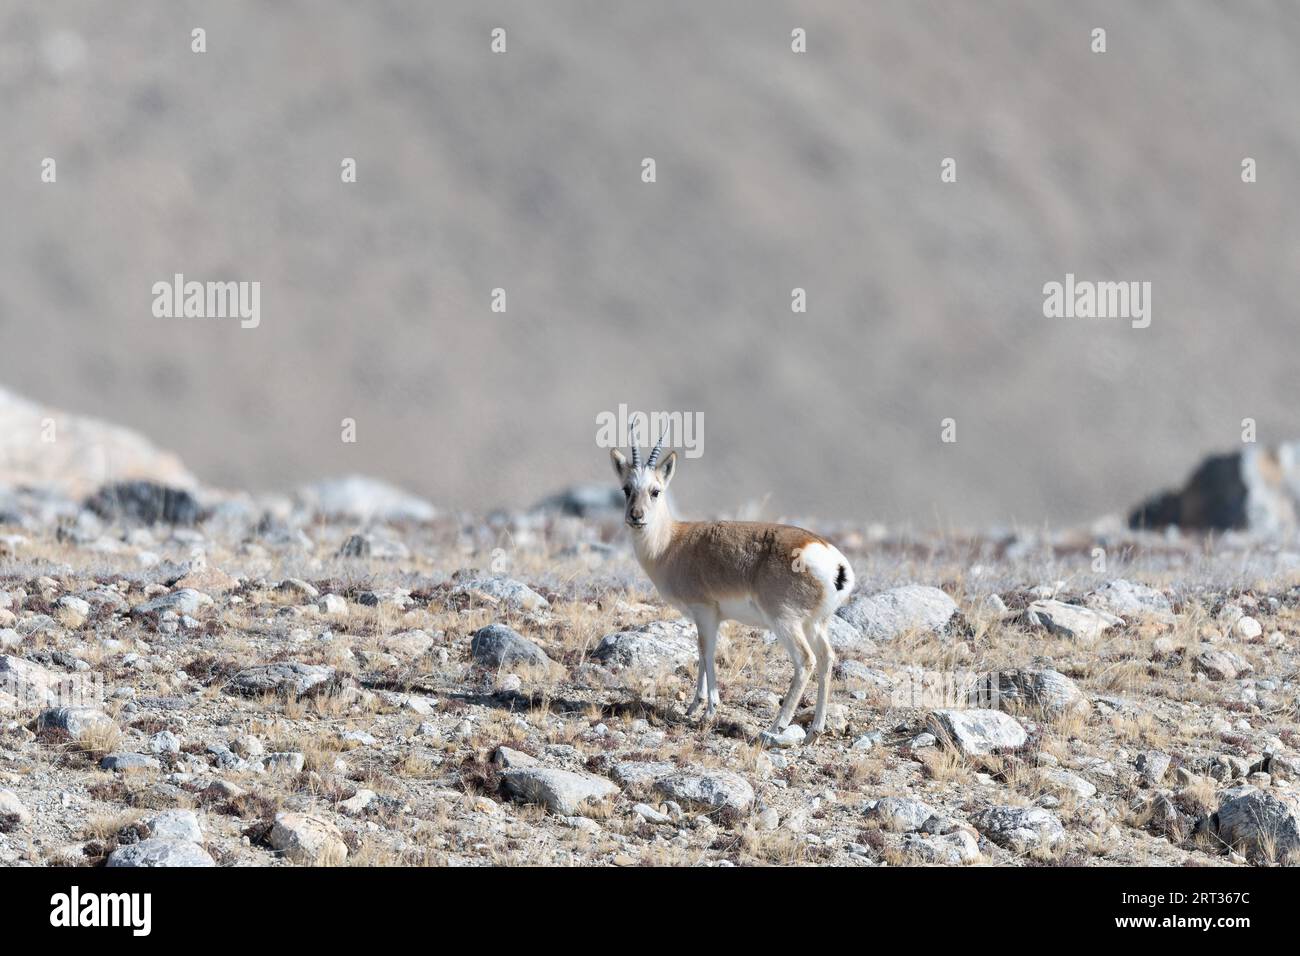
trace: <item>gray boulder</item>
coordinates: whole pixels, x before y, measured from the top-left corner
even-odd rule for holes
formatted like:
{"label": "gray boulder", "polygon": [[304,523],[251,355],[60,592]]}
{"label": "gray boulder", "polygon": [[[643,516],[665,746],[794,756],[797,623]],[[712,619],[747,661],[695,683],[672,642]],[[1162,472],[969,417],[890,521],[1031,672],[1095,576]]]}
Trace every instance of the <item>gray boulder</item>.
{"label": "gray boulder", "polygon": [[909,632],[941,633],[957,611],[957,606],[950,596],[938,588],[918,585],[907,585],[889,589],[874,595],[856,597],[836,612],[837,616],[855,627],[863,637],[872,640],[888,640]]}
{"label": "gray boulder", "polygon": [[277,662],[247,668],[234,675],[226,688],[232,692],[245,695],[292,692],[300,695],[321,687],[333,679],[336,669],[327,665],[312,665],[295,662]]}
{"label": "gray boulder", "polygon": [[743,778],[734,772],[723,770],[689,770],[679,771],[657,780],[654,785],[655,790],[666,798],[701,809],[715,809],[728,808],[743,813],[751,807],[755,796],[752,786]]}
{"label": "gray boulder", "polygon": [[535,612],[549,608],[549,602],[542,596],[521,582],[507,577],[497,576],[482,576],[475,572],[457,572],[452,579],[456,586],[452,593],[457,596],[474,598],[483,595],[505,606],[524,611]]}
{"label": "gray boulder", "polygon": [[970,817],[971,823],[992,842],[1016,853],[1022,853],[1041,848],[1051,848],[1066,838],[1064,828],[1057,817],[1046,809],[1038,807],[993,806],[977,812]]}
{"label": "gray boulder", "polygon": [[611,668],[655,672],[693,665],[698,658],[698,643],[693,623],[683,618],[679,619],[650,622],[629,630],[605,635],[592,654],[593,658]]}
{"label": "gray boulder", "polygon": [[62,677],[37,663],[9,655],[0,655],[0,691],[11,695],[26,707],[43,707],[53,703],[56,695],[54,690]]}
{"label": "gray boulder", "polygon": [[906,833],[903,838],[903,849],[918,862],[941,865],[954,866],[972,862],[979,858],[978,842],[968,830],[958,829],[944,835],[923,835],[915,833]]}
{"label": "gray boulder", "polygon": [[1220,648],[1209,648],[1199,654],[1193,661],[1194,668],[1214,681],[1231,680],[1253,672],[1253,666],[1243,657],[1235,652]]}
{"label": "gray boulder", "polygon": [[1123,617],[1150,617],[1172,622],[1174,616],[1172,606],[1168,598],[1161,592],[1145,585],[1117,578],[1090,592],[1084,599],[1089,607]]}
{"label": "gray boulder", "polygon": [[507,790],[517,799],[545,805],[550,812],[562,816],[581,815],[584,804],[592,800],[598,801],[618,792],[617,786],[607,779],[590,773],[539,767],[521,767],[505,771],[503,778]]}
{"label": "gray boulder", "polygon": [[967,710],[941,709],[931,712],[927,720],[927,728],[939,741],[954,746],[967,756],[985,755],[1004,750],[1013,750],[1022,747],[1028,739],[1024,729],[1016,719],[1001,711],[980,709]]}
{"label": "gray boulder", "polygon": [[294,863],[309,866],[334,866],[342,864],[348,855],[348,849],[340,831],[330,820],[315,814],[291,812],[282,812],[275,815],[273,826],[267,838],[269,845]]}
{"label": "gray boulder", "polygon": [[61,731],[74,739],[95,730],[110,731],[116,728],[115,722],[100,710],[90,707],[58,707],[42,711],[37,717],[37,730]]}
{"label": "gray boulder", "polygon": [[520,666],[545,667],[553,662],[539,646],[505,625],[493,623],[480,629],[472,637],[470,651],[476,662],[485,667],[496,668]]}
{"label": "gray boulder", "polygon": [[191,588],[181,588],[175,591],[159,596],[132,608],[132,615],[159,614],[169,610],[181,615],[196,616],[202,607],[212,605],[214,600],[208,595]]}
{"label": "gray boulder", "polygon": [[199,843],[203,841],[202,829],[197,815],[193,810],[174,809],[161,812],[145,819],[140,824],[150,838]]}
{"label": "gray boulder", "polygon": [[1278,862],[1293,861],[1300,853],[1300,797],[1289,791],[1281,790],[1265,792],[1246,785],[1226,791],[1218,809],[1207,822],[1210,829],[1225,844],[1245,854],[1252,860]]}
{"label": "gray boulder", "polygon": [[1123,619],[1107,612],[1050,599],[1034,601],[1025,611],[1024,620],[1029,626],[1042,628],[1055,635],[1079,641],[1093,641],[1109,628],[1124,625]]}
{"label": "gray boulder", "polygon": [[1021,709],[1040,711],[1047,716],[1055,717],[1077,712],[1086,712],[1092,706],[1073,680],[1047,667],[1003,670],[980,675],[971,696],[970,704],[1006,710]]}
{"label": "gray boulder", "polygon": [[123,752],[106,754],[100,761],[100,767],[105,770],[120,772],[161,769],[160,761],[155,757],[140,754]]}
{"label": "gray boulder", "polygon": [[937,815],[934,809],[922,801],[910,798],[896,797],[885,797],[870,802],[864,809],[864,814],[867,818],[877,820],[885,830],[893,832],[907,832],[920,830],[933,817]]}
{"label": "gray boulder", "polygon": [[214,867],[216,863],[203,847],[191,840],[151,839],[119,847],[110,854],[106,865],[110,867]]}

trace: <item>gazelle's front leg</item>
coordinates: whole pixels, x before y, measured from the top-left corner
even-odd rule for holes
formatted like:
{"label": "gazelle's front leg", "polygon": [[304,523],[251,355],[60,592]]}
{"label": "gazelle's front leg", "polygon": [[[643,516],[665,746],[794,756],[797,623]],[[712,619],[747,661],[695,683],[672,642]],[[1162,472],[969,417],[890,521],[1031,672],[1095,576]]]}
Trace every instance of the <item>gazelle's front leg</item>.
{"label": "gazelle's front leg", "polygon": [[718,612],[711,608],[702,608],[693,612],[693,618],[697,627],[698,669],[695,697],[687,711],[687,716],[693,716],[701,704],[707,702],[704,719],[709,720],[715,715],[719,698],[716,680],[715,659],[718,627],[720,622]]}

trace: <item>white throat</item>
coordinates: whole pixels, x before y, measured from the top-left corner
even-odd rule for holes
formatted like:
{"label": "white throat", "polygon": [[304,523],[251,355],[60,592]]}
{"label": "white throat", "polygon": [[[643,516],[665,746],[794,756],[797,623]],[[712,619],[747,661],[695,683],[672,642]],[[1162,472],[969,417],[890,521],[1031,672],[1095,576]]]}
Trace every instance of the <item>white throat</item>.
{"label": "white throat", "polygon": [[656,563],[666,550],[672,539],[676,522],[672,515],[667,500],[652,519],[642,528],[629,527],[636,555],[643,567]]}

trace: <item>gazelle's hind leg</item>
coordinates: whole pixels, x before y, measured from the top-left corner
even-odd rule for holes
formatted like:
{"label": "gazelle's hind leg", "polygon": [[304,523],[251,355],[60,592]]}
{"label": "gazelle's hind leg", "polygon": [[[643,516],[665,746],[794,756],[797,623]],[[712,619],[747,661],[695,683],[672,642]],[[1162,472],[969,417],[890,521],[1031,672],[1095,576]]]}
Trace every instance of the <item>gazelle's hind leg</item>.
{"label": "gazelle's hind leg", "polygon": [[715,659],[717,640],[717,633],[720,622],[718,612],[713,609],[706,608],[697,610],[692,615],[697,628],[698,669],[695,695],[686,712],[688,717],[693,716],[701,704],[707,703],[705,718],[710,718],[715,714],[719,698],[716,681]]}
{"label": "gazelle's hind leg", "polygon": [[811,646],[816,657],[816,675],[818,683],[815,713],[808,732],[810,737],[824,732],[831,682],[831,675],[835,657],[829,638],[829,628],[825,618],[814,623],[805,625],[805,629],[809,636]]}
{"label": "gazelle's hind leg", "polygon": [[813,669],[815,657],[804,633],[802,622],[795,620],[777,621],[772,631],[790,656],[794,670],[790,687],[769,733],[779,734],[789,725],[805,690]]}

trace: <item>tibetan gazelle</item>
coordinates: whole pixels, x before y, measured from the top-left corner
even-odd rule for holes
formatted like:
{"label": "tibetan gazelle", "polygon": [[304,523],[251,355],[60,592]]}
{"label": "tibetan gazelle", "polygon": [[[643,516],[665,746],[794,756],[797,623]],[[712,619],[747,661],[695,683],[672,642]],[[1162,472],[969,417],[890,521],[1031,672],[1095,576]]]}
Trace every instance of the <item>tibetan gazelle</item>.
{"label": "tibetan gazelle", "polygon": [[633,432],[630,462],[617,448],[610,453],[626,499],[625,522],[631,530],[636,557],[663,599],[694,619],[698,636],[699,664],[695,695],[686,715],[692,716],[704,702],[706,719],[713,717],[720,701],[714,660],[719,626],[725,619],[771,630],[789,654],[795,672],[769,736],[779,734],[789,726],[815,668],[818,684],[816,710],[808,732],[810,738],[824,730],[834,656],[828,634],[828,617],[847,600],[855,584],[850,562],[833,545],[811,532],[792,526],[750,522],[687,522],[675,520],[668,509],[666,492],[678,464],[673,450],[661,462],[662,436],[643,466]]}

